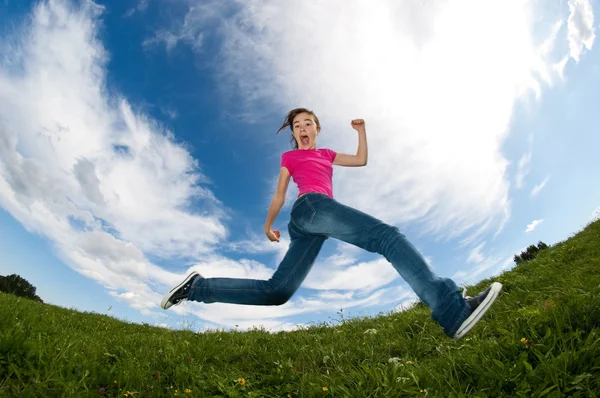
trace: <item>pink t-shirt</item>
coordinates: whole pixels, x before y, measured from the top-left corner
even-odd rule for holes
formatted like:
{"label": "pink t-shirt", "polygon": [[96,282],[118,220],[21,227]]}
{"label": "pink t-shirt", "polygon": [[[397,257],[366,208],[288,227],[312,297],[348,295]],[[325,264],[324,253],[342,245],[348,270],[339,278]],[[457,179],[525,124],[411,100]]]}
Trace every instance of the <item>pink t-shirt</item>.
{"label": "pink t-shirt", "polygon": [[281,166],[286,167],[297,186],[300,194],[311,192],[323,193],[333,198],[332,186],[333,162],[336,156],[336,152],[329,149],[314,149],[310,150],[294,150],[283,153],[281,159]]}

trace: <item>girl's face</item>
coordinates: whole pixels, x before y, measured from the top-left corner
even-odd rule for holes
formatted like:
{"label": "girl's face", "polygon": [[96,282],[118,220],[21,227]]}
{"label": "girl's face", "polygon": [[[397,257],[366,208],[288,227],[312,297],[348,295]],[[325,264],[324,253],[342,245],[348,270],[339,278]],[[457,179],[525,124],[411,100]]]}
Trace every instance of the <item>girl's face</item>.
{"label": "girl's face", "polygon": [[293,135],[298,145],[298,149],[303,150],[316,149],[316,139],[320,131],[311,115],[307,113],[300,113],[294,117],[292,127]]}

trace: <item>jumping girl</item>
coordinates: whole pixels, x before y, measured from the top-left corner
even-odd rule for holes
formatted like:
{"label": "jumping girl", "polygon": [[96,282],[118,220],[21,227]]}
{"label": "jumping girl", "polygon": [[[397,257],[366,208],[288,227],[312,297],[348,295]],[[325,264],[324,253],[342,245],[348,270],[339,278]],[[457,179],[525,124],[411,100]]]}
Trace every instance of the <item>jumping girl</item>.
{"label": "jumping girl", "polygon": [[318,117],[311,111],[300,107],[289,112],[277,133],[289,126],[292,132],[292,143],[295,149],[282,154],[278,185],[270,206],[263,230],[270,241],[279,243],[280,231],[271,228],[284,203],[290,176],[298,186],[299,194],[291,210],[288,229],[291,242],[287,252],[273,276],[268,280],[224,278],[205,278],[194,271],[164,296],[161,306],[164,310],[187,300],[209,303],[218,302],[251,305],[281,305],[287,302],[300,286],[310,270],[325,240],[332,237],[384,256],[411,287],[422,302],[432,310],[431,318],[441,326],[447,336],[458,339],[470,331],[497,298],[502,285],[496,281],[475,297],[464,297],[453,280],[436,276],[420,254],[397,228],[340,203],[333,198],[332,187],[332,165],[352,167],[366,166],[368,155],[365,122],[361,119],[352,120],[351,127],[358,132],[358,149],[356,155],[337,153],[330,149],[317,149],[317,138],[321,131]]}

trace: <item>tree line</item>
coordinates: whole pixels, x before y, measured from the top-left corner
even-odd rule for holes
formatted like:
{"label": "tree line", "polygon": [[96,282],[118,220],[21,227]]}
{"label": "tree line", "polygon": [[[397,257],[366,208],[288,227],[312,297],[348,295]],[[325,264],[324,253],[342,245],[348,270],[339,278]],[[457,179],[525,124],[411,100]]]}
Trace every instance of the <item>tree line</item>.
{"label": "tree line", "polygon": [[521,263],[532,260],[536,257],[539,252],[549,247],[548,245],[541,241],[536,245],[532,245],[528,246],[526,250],[521,252],[519,255],[514,255],[513,260],[518,265]]}
{"label": "tree line", "polygon": [[17,296],[26,298],[41,302],[43,303],[42,299],[36,294],[36,287],[34,286],[28,281],[20,276],[15,274],[4,276],[0,275],[0,291],[6,293],[12,294]]}

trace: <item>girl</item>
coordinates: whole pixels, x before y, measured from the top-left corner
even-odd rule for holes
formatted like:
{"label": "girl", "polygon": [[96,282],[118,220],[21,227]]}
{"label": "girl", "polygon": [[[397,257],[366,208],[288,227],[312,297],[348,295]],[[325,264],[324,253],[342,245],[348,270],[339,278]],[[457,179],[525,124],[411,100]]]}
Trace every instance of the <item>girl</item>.
{"label": "girl", "polygon": [[366,166],[367,162],[367,144],[365,122],[361,119],[352,120],[351,125],[358,133],[358,149],[356,155],[342,154],[329,149],[317,149],[316,142],[321,129],[318,117],[311,111],[300,107],[289,112],[277,133],[289,126],[292,132],[292,143],[295,149],[282,154],[278,185],[270,206],[263,230],[270,241],[279,243],[280,231],[271,228],[284,203],[290,176],[299,187],[299,194],[292,208],[288,227],[291,243],[287,252],[275,273],[269,280],[222,278],[205,278],[194,271],[164,296],[160,307],[166,309],[185,300],[190,300],[207,303],[219,302],[252,305],[281,305],[287,302],[300,286],[310,270],[325,240],[332,237],[382,255],[391,263],[416,294],[432,311],[431,317],[442,327],[447,336],[458,339],[464,336],[478,321],[497,298],[502,285],[496,282],[475,297],[463,297],[455,283],[450,279],[436,276],[418,252],[398,229],[364,213],[344,205],[334,199],[332,191],[332,165],[352,167]]}

